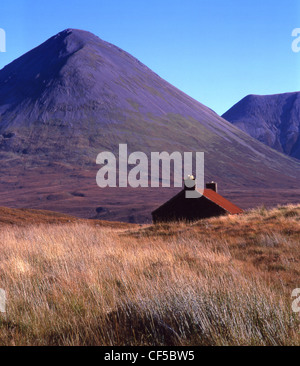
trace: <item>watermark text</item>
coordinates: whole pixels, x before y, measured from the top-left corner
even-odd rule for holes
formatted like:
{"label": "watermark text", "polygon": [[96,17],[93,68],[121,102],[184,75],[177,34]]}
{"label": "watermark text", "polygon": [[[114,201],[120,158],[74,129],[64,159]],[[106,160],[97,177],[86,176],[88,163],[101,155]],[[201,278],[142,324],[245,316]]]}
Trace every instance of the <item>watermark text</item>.
{"label": "watermark text", "polygon": [[292,43],[292,51],[296,53],[300,52],[300,28],[295,28],[292,32],[292,37],[294,37],[295,38]]}
{"label": "watermark text", "polygon": [[1,289],[0,290],[0,313],[5,313],[6,311],[6,294],[5,290]]}
{"label": "watermark text", "polygon": [[[204,189],[204,152],[183,152],[174,152],[170,153],[166,152],[152,152],[148,154],[141,152],[134,152],[128,155],[128,149],[127,144],[120,144],[118,158],[111,152],[102,152],[97,156],[96,163],[103,166],[99,170],[96,177],[97,185],[101,188],[112,187],[121,187],[125,188],[129,186],[133,188],[144,187],[158,188],[159,187],[171,187],[171,180],[174,187],[182,187],[183,182],[183,178],[185,178],[186,187],[191,189],[186,191],[186,198],[194,198],[201,197]],[[196,171],[196,177],[193,176],[193,171]],[[186,179],[189,177],[193,177],[193,179]]]}
{"label": "watermark text", "polygon": [[6,52],[6,33],[4,29],[0,28],[0,51],[1,53]]}
{"label": "watermark text", "polygon": [[292,298],[297,298],[293,300],[292,304],[292,308],[293,312],[298,313],[300,313],[300,288],[297,288],[293,290],[292,294]]}

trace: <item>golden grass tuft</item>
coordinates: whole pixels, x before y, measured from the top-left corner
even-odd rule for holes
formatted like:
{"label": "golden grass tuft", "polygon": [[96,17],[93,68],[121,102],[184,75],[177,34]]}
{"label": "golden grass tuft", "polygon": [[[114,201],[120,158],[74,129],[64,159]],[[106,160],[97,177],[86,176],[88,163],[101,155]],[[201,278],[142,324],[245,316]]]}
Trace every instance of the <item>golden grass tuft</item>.
{"label": "golden grass tuft", "polygon": [[7,291],[7,313],[0,316],[0,345],[238,345],[300,345],[298,315],[292,312],[291,290],[299,285],[300,206],[287,206],[269,210],[261,208],[239,216],[228,216],[191,223],[181,223],[131,228],[98,227],[84,222],[61,224],[43,224],[20,227],[3,226],[0,233],[0,287]]}

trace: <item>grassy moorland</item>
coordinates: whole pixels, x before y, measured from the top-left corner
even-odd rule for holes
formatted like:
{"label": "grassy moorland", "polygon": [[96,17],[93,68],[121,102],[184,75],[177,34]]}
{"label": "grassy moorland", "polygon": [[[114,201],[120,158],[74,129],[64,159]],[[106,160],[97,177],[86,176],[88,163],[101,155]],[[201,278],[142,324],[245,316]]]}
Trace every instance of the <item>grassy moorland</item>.
{"label": "grassy moorland", "polygon": [[37,223],[33,225],[2,225],[0,229],[0,287],[7,291],[7,313],[0,315],[0,345],[300,345],[299,324],[299,315],[291,311],[291,291],[300,285],[300,205],[281,207],[270,210],[260,208],[239,216],[229,216],[191,223],[168,224],[153,226],[97,226],[88,222]]}

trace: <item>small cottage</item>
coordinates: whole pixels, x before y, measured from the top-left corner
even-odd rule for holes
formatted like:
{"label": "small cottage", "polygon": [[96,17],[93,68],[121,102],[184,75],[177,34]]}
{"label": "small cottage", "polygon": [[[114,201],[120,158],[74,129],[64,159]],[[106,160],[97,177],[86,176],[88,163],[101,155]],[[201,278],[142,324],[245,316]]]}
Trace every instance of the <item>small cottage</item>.
{"label": "small cottage", "polygon": [[217,183],[213,182],[207,183],[202,196],[198,197],[196,193],[195,198],[187,198],[186,191],[198,191],[195,184],[191,184],[190,179],[194,180],[194,177],[189,177],[185,182],[185,188],[179,193],[154,211],[152,213],[153,223],[167,222],[184,220],[185,221],[192,221],[229,214],[240,214],[244,211],[217,193]]}

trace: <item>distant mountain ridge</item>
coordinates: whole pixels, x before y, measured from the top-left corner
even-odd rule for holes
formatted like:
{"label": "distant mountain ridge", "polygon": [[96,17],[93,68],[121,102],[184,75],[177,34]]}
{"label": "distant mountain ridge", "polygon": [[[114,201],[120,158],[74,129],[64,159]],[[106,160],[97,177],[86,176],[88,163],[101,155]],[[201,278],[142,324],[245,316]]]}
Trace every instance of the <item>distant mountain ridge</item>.
{"label": "distant mountain ridge", "polygon": [[279,94],[262,96],[258,95],[249,95],[244,98],[227,111],[222,117],[253,137],[273,148],[292,157],[300,159],[300,92],[294,92],[292,93]]}
{"label": "distant mountain ridge", "polygon": [[92,217],[101,211],[103,219],[141,221],[150,216],[150,211],[172,193],[163,189],[106,191],[96,187],[96,173],[99,168],[96,164],[96,157],[102,151],[111,151],[117,155],[119,143],[127,143],[129,152],[142,151],[149,155],[152,151],[205,151],[205,179],[221,182],[219,187],[241,189],[297,189],[300,176],[300,163],[270,149],[223,119],[210,109],[182,92],[164,80],[128,53],[86,31],[70,29],[61,32],[0,70],[0,205],[4,206],[33,208],[53,210],[83,217]]}

